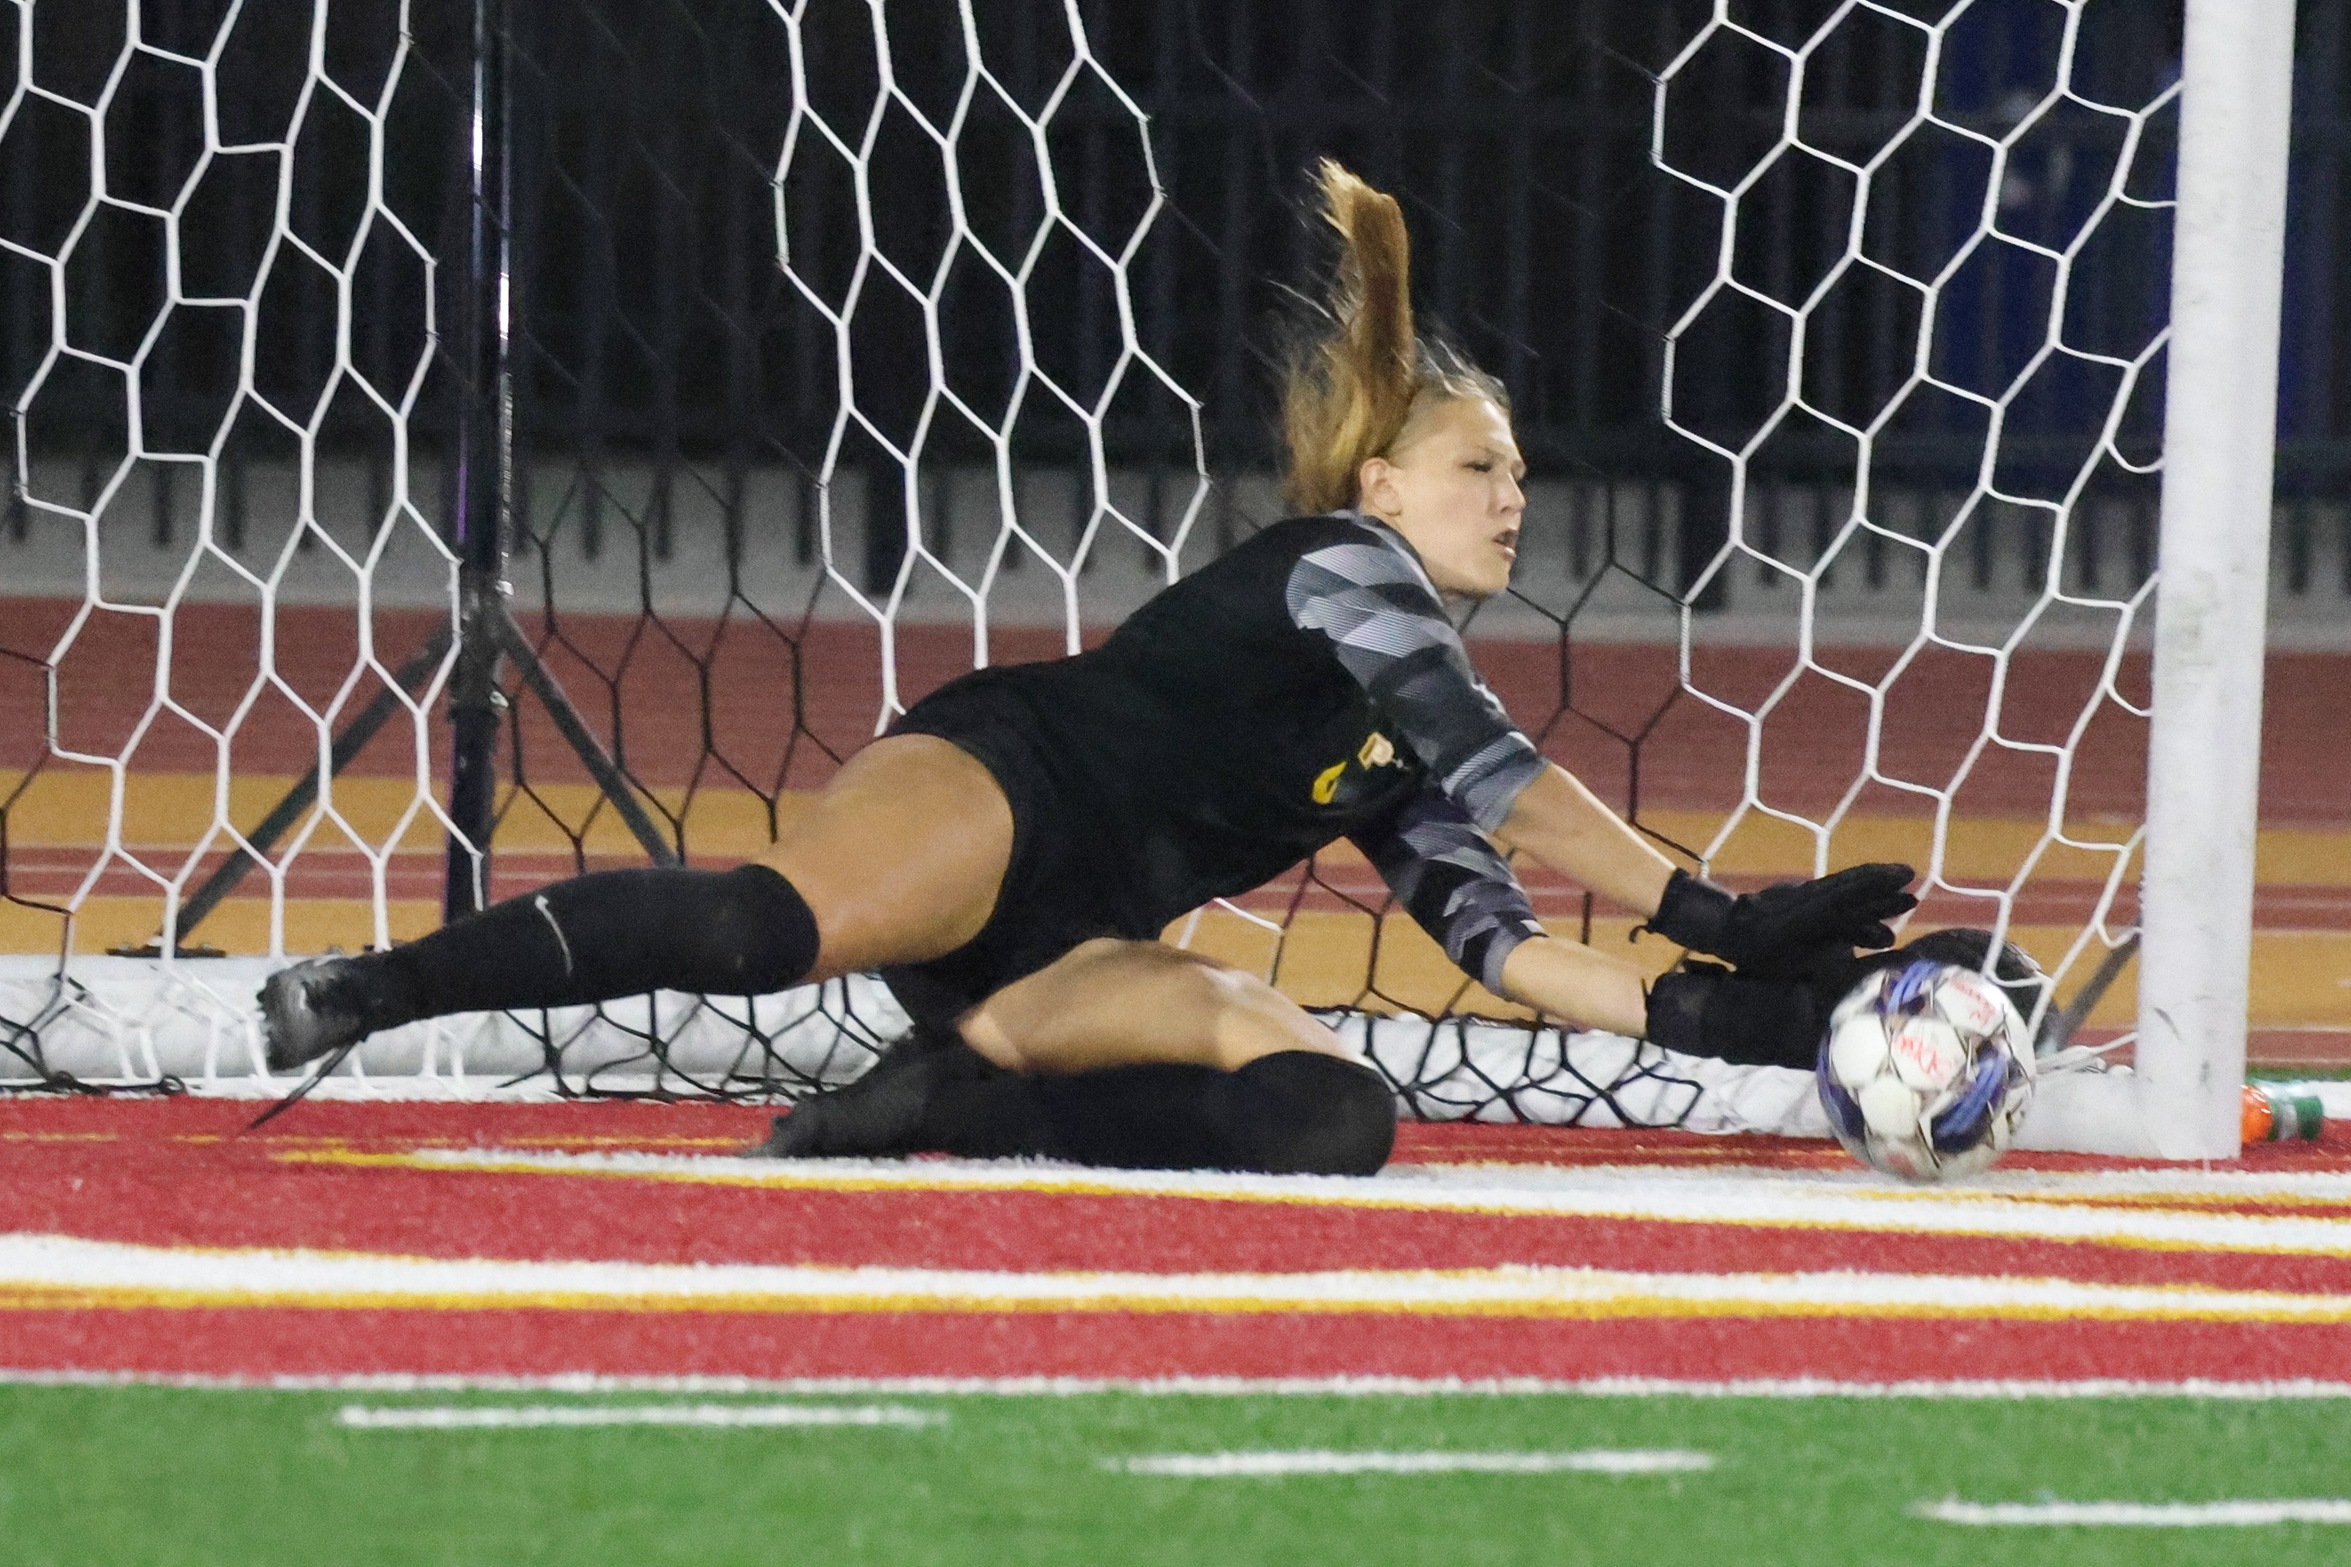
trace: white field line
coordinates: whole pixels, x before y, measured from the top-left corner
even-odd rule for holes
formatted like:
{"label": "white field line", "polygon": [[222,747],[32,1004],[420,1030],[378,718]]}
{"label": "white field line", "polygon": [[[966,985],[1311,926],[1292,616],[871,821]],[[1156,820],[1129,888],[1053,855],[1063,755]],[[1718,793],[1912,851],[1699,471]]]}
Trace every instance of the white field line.
{"label": "white field line", "polygon": [[2207,1212],[2159,1205],[2113,1206],[2114,1198],[2168,1198],[2181,1203],[2235,1201],[2351,1202],[2351,1176],[2258,1177],[2237,1188],[2211,1172],[2196,1172],[2195,1181],[2123,1181],[2121,1177],[2173,1177],[2179,1172],[2107,1172],[2094,1178],[2033,1176],[2030,1184],[1944,1189],[1708,1171],[1702,1174],[1617,1167],[1514,1172],[1505,1182],[1488,1166],[1474,1176],[1346,1178],[1099,1171],[1017,1164],[917,1165],[833,1161],[771,1162],[674,1155],[429,1149],[391,1155],[310,1150],[280,1157],[318,1162],[487,1172],[616,1177],[790,1190],[1028,1191],[1071,1194],[1132,1194],[1408,1211],[1464,1212],[1985,1237],[2240,1253],[2351,1256],[2351,1217]]}
{"label": "white field line", "polygon": [[1533,1193],[1609,1186],[1685,1186],[1704,1189],[1807,1188],[1896,1202],[2010,1196],[2162,1196],[2232,1202],[2270,1198],[2312,1203],[2351,1202],[2351,1171],[2240,1170],[2171,1166],[2065,1171],[1999,1168],[1951,1186],[1919,1186],[1851,1167],[1799,1169],[1711,1161],[1699,1167],[1651,1164],[1395,1163],[1373,1177],[1283,1176],[1206,1171],[1119,1170],[1034,1160],[894,1159],[759,1160],[704,1153],[436,1147],[374,1157],[445,1165],[702,1176],[717,1180],[793,1186],[1105,1192],[1214,1197],[1328,1198],[1340,1201],[1419,1201],[1446,1189]]}
{"label": "white field line", "polygon": [[2351,1499],[2232,1500],[2196,1503],[2076,1502],[1976,1503],[1952,1499],[1913,1507],[1914,1515],[1952,1523],[1981,1526],[2106,1526],[2176,1528],[2237,1527],[2303,1523],[2351,1524]]}
{"label": "white field line", "polygon": [[1151,1397],[1479,1397],[1667,1398],[1806,1400],[1822,1399],[1975,1401],[2177,1399],[2256,1402],[2351,1399],[2351,1382],[2312,1380],[1981,1379],[1881,1382],[1810,1378],[1708,1380],[1642,1377],[1571,1379],[1520,1377],[1463,1379],[1374,1376],[1271,1378],[1188,1376],[1137,1379],[1036,1376],[986,1378],[914,1377],[767,1378],[700,1374],[656,1376],[579,1372],[538,1375],[379,1372],[326,1375],[241,1375],[0,1367],[0,1387],[158,1387],[196,1390],[398,1394],[457,1393],[604,1395],[608,1394],[1044,1398],[1116,1395]]}
{"label": "white field line", "polygon": [[898,1310],[993,1312],[1393,1313],[1568,1318],[1802,1315],[2351,1323],[2351,1295],[2222,1289],[2199,1285],[2117,1285],[2048,1278],[1854,1272],[1709,1274],[1518,1266],[1454,1270],[1338,1270],[1285,1273],[1026,1272],[869,1267],[446,1259],[290,1250],[166,1248],[41,1235],[0,1234],[0,1303],[35,1306],[142,1305],[710,1310],[824,1312]]}
{"label": "white field line", "polygon": [[1323,1450],[1253,1451],[1104,1458],[1101,1467],[1132,1475],[1181,1478],[1266,1478],[1363,1474],[1414,1475],[1461,1473],[1537,1474],[1573,1472],[1627,1475],[1705,1471],[1715,1463],[1709,1454],[1683,1450],[1592,1450],[1561,1452],[1347,1452]]}
{"label": "white field line", "polygon": [[940,1412],[888,1406],[740,1405],[704,1403],[685,1405],[367,1406],[350,1404],[337,1412],[337,1424],[349,1428],[379,1430],[447,1430],[565,1428],[625,1426],[706,1427],[710,1428],[935,1426],[948,1419]]}

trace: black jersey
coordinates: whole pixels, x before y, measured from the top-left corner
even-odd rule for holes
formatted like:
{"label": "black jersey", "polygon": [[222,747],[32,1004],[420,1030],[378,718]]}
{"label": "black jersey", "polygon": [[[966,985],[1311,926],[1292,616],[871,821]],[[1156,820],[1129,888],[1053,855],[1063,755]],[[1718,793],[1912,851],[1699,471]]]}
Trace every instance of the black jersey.
{"label": "black jersey", "polygon": [[[1063,660],[977,671],[917,704],[895,730],[943,734],[990,765],[1015,806],[1017,861],[1041,834],[1057,834],[1084,870],[1082,890],[1066,874],[1032,887],[1015,866],[993,922],[1039,920],[1069,933],[1153,936],[1187,910],[1255,888],[1342,836],[1353,838],[1455,960],[1493,986],[1506,952],[1534,926],[1522,889],[1483,834],[1499,826],[1545,762],[1479,678],[1419,559],[1399,534],[1372,519],[1349,513],[1281,521],[1153,597],[1098,648]],[[1071,924],[1066,910],[1008,906],[1036,899],[1085,902],[1094,917]]]}

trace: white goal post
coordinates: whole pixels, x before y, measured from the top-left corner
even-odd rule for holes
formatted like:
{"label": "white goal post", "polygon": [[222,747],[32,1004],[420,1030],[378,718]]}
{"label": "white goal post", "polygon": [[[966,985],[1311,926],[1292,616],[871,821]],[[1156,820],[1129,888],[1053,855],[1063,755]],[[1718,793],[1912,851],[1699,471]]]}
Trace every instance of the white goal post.
{"label": "white goal post", "polygon": [[2234,1157],[2239,1145],[2239,1086],[2244,1079],[2289,135],[2293,77],[2294,0],[2188,0],[2176,213],[2151,734],[2137,1074],[2148,1153],[2179,1159]]}

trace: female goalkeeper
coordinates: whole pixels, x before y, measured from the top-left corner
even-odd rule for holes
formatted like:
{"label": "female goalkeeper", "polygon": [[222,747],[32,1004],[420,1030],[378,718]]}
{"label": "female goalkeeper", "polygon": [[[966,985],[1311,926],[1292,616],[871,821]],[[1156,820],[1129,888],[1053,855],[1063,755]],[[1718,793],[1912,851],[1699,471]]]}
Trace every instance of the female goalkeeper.
{"label": "female goalkeeper", "polygon": [[[655,990],[746,995],[877,969],[918,1025],[865,1079],[778,1116],[767,1155],[1047,1155],[1109,1165],[1368,1174],[1393,1143],[1394,1103],[1382,1079],[1309,1014],[1260,979],[1157,940],[1169,921],[1214,898],[1247,892],[1342,836],[1355,842],[1456,963],[1496,992],[1566,1021],[1733,1059],[1810,1063],[1817,1037],[1812,1000],[1793,975],[1819,953],[1890,944],[1886,920],[1910,908],[1908,866],[1861,866],[1818,881],[1739,898],[1680,871],[1525,738],[1474,673],[1445,607],[1506,588],[1520,531],[1523,470],[1501,385],[1440,343],[1416,340],[1408,297],[1408,240],[1396,202],[1328,162],[1319,169],[1321,210],[1342,244],[1323,333],[1294,354],[1283,399],[1291,500],[1299,510],[1153,598],[1096,650],[1055,662],[982,670],[942,687],[846,764],[768,855],[731,871],[660,868],[590,873],[494,907],[392,952],[309,961],[275,975],[261,994],[270,1059],[281,1070],[347,1047],[374,1030],[449,1012],[581,1004]],[[1742,967],[1696,966],[1647,987],[1631,963],[1543,933],[1501,849],[1551,865],[1682,945]]]}

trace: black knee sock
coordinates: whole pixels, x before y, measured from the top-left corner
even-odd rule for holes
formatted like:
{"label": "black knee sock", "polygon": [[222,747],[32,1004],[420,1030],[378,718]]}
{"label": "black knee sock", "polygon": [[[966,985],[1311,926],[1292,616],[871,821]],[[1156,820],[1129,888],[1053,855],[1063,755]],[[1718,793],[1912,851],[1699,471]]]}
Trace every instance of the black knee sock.
{"label": "black knee sock", "polygon": [[1392,1149],[1396,1119],[1393,1095],[1372,1069],[1317,1051],[1288,1051],[1260,1058],[1231,1073],[1205,1066],[1163,1064],[1116,1068],[1064,1076],[1007,1074],[937,1083],[924,1106],[917,1149],[980,1157],[1043,1156],[1106,1167],[1234,1170],[1276,1173],[1370,1174],[1378,1171]]}
{"label": "black knee sock", "polygon": [[371,1029],[456,1012],[582,1004],[663,989],[724,995],[762,995],[797,983],[814,966],[819,936],[809,907],[786,877],[761,865],[723,872],[670,867],[597,872],[563,881],[472,915],[369,962],[377,982],[365,1003]]}

